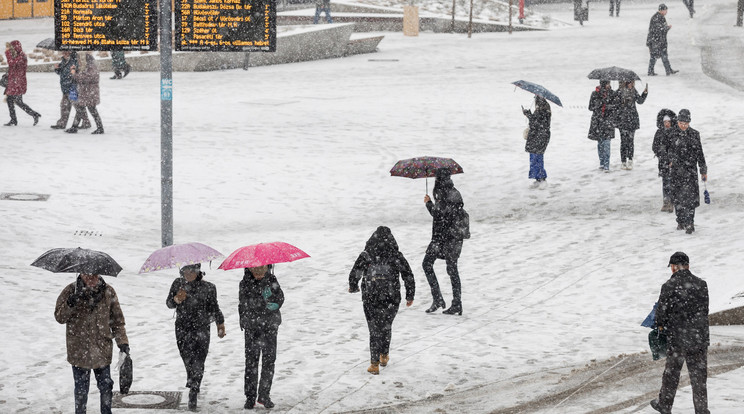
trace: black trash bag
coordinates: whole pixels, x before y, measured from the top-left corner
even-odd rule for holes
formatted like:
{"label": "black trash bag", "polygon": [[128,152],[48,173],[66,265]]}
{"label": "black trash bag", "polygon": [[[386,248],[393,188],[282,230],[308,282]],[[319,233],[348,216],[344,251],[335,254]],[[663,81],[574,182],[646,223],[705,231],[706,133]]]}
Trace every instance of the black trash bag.
{"label": "black trash bag", "polygon": [[125,357],[119,368],[119,378],[120,394],[128,394],[133,381],[133,367],[132,360],[129,354],[125,354]]}
{"label": "black trash bag", "polygon": [[653,360],[658,360],[666,357],[667,345],[667,338],[665,333],[661,332],[658,328],[654,328],[648,335],[649,344],[651,351]]}

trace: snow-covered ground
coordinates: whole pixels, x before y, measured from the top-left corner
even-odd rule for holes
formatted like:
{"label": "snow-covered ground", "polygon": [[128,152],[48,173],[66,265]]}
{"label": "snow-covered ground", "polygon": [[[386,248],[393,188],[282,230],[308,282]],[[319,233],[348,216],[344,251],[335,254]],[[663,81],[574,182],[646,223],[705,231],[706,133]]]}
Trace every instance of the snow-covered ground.
{"label": "snow-covered ground", "polygon": [[[227,254],[240,246],[272,240],[289,241],[313,257],[276,267],[286,296],[272,396],[278,412],[309,413],[350,411],[412,402],[403,411],[425,410],[415,401],[493,387],[461,410],[450,407],[447,412],[488,412],[533,400],[540,382],[498,390],[499,384],[647,350],[647,329],[639,326],[669,275],[666,263],[675,250],[688,252],[693,272],[709,282],[712,312],[733,306],[732,297],[744,291],[740,268],[744,214],[744,145],[739,136],[744,127],[742,93],[704,76],[700,64],[700,39],[721,0],[701,4],[693,21],[681,3],[670,4],[670,60],[679,75],[645,78],[648,55],[644,45],[648,23],[658,4],[648,1],[624,3],[620,18],[607,18],[606,4],[593,4],[589,22],[547,32],[460,35],[421,33],[417,38],[387,32],[376,55],[219,72],[174,74],[174,242],[201,241]],[[48,128],[59,117],[59,80],[53,73],[31,73],[25,102],[43,114],[39,126],[20,111],[18,127],[1,127],[0,192],[49,193],[48,202],[0,201],[0,272],[0,412],[72,413],[72,374],[65,357],[64,328],[53,320],[54,301],[73,275],[50,273],[28,265],[49,248],[82,246],[109,252],[124,268],[118,278],[105,278],[118,292],[126,319],[135,367],[134,390],[183,391],[185,375],[174,340],[173,313],[163,303],[176,270],[140,275],[136,273],[149,254],[160,247],[160,171],[159,74],[134,72],[120,82],[101,77],[103,135],[68,134]],[[423,155],[452,156],[466,172],[453,177],[471,217],[473,237],[465,243],[460,261],[464,307],[462,317],[423,313],[432,300],[420,263],[430,236],[431,219],[424,206],[425,182],[388,176],[396,160]],[[389,225],[416,274],[417,294],[412,308],[402,308],[395,322],[390,363],[379,376],[368,375],[368,335],[359,296],[346,293],[348,271],[376,226]],[[661,213],[661,184],[651,149],[656,114],[662,107],[691,109],[693,127],[700,131],[709,168],[708,188],[714,203],[698,208],[694,235],[676,231],[673,214]],[[612,173],[599,173],[595,143],[585,138],[591,112],[585,108],[596,82],[585,78],[590,69],[614,65],[634,68],[649,85],[649,98],[639,109],[642,127],[636,134],[635,170],[619,169],[619,137],[612,144]],[[228,334],[220,341],[214,334],[202,389],[201,412],[240,412],[243,402],[243,339],[236,320],[239,271],[222,272],[213,262],[206,279],[216,284]],[[532,189],[521,131],[527,126],[519,105],[531,106],[532,96],[510,84],[520,79],[541,83],[562,98],[564,108],[553,107],[552,139],[546,155],[547,185]],[[744,403],[744,368],[709,379],[710,406],[713,413],[740,413]],[[51,35],[52,21],[44,20],[0,21],[0,37],[29,45]],[[712,343],[744,345],[744,329],[712,327]],[[541,12],[570,23],[571,5],[542,6]],[[677,394],[678,413],[693,412],[689,386]],[[596,393],[592,409],[618,403],[617,395]],[[566,402],[543,412],[588,412],[590,408]],[[435,267],[448,304],[452,294],[442,262]],[[89,408],[96,413],[98,393],[92,385]],[[644,386],[658,389],[660,376]],[[653,413],[647,406],[634,412]]]}

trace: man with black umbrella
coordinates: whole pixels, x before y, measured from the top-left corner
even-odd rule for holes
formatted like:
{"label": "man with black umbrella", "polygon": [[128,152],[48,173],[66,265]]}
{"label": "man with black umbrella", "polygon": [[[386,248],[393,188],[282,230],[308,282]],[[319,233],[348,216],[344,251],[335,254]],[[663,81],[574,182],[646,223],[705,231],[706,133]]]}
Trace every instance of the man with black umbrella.
{"label": "man with black umbrella", "polygon": [[668,266],[672,269],[672,276],[661,288],[654,324],[667,335],[667,358],[658,399],[652,400],[650,404],[655,410],[663,414],[670,414],[679,381],[682,366],[686,362],[693,393],[693,402],[696,414],[709,414],[707,395],[707,351],[709,344],[709,299],[707,283],[690,272],[688,256],[682,252],[675,252],[670,258]]}
{"label": "man with black umbrella", "polygon": [[113,382],[110,372],[110,366],[112,358],[112,336],[122,352],[129,353],[128,339],[126,334],[125,321],[115,290],[97,274],[81,273],[75,282],[67,286],[58,297],[54,314],[58,323],[66,325],[67,360],[72,366],[75,387],[74,388],[75,414],[85,414],[90,382],[90,370],[94,372],[100,394],[100,410],[102,414],[110,414],[113,394]]}

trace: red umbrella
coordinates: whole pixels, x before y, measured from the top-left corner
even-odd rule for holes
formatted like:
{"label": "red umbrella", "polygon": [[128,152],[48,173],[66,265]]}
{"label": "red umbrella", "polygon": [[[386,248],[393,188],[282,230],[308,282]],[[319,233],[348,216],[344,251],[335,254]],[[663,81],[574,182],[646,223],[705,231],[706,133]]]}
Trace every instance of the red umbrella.
{"label": "red umbrella", "polygon": [[271,242],[241,247],[230,254],[222,263],[218,268],[226,270],[241,268],[256,267],[278,263],[290,262],[304,258],[310,257],[308,254],[296,247],[283,242]]}
{"label": "red umbrella", "polygon": [[[446,158],[427,156],[408,159],[398,161],[390,171],[391,176],[400,176],[410,178],[414,178],[435,177],[437,169],[446,168],[450,170],[451,174],[458,174],[464,172],[462,168],[457,162],[450,158]],[[427,181],[427,195],[428,193],[428,179]]]}

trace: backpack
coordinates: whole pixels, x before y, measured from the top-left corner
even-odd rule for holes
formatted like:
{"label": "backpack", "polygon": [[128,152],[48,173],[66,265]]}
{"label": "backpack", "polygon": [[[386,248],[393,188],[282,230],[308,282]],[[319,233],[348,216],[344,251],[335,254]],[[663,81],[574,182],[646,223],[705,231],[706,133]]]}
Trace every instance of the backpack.
{"label": "backpack", "polygon": [[468,239],[471,237],[469,223],[469,214],[461,206],[457,211],[454,222],[454,229],[455,237],[459,239]]}
{"label": "backpack", "polygon": [[364,272],[364,284],[365,282],[367,292],[375,296],[386,297],[393,292],[394,282],[397,275],[392,265],[385,260],[379,257],[373,257],[368,253],[366,253],[371,262]]}

